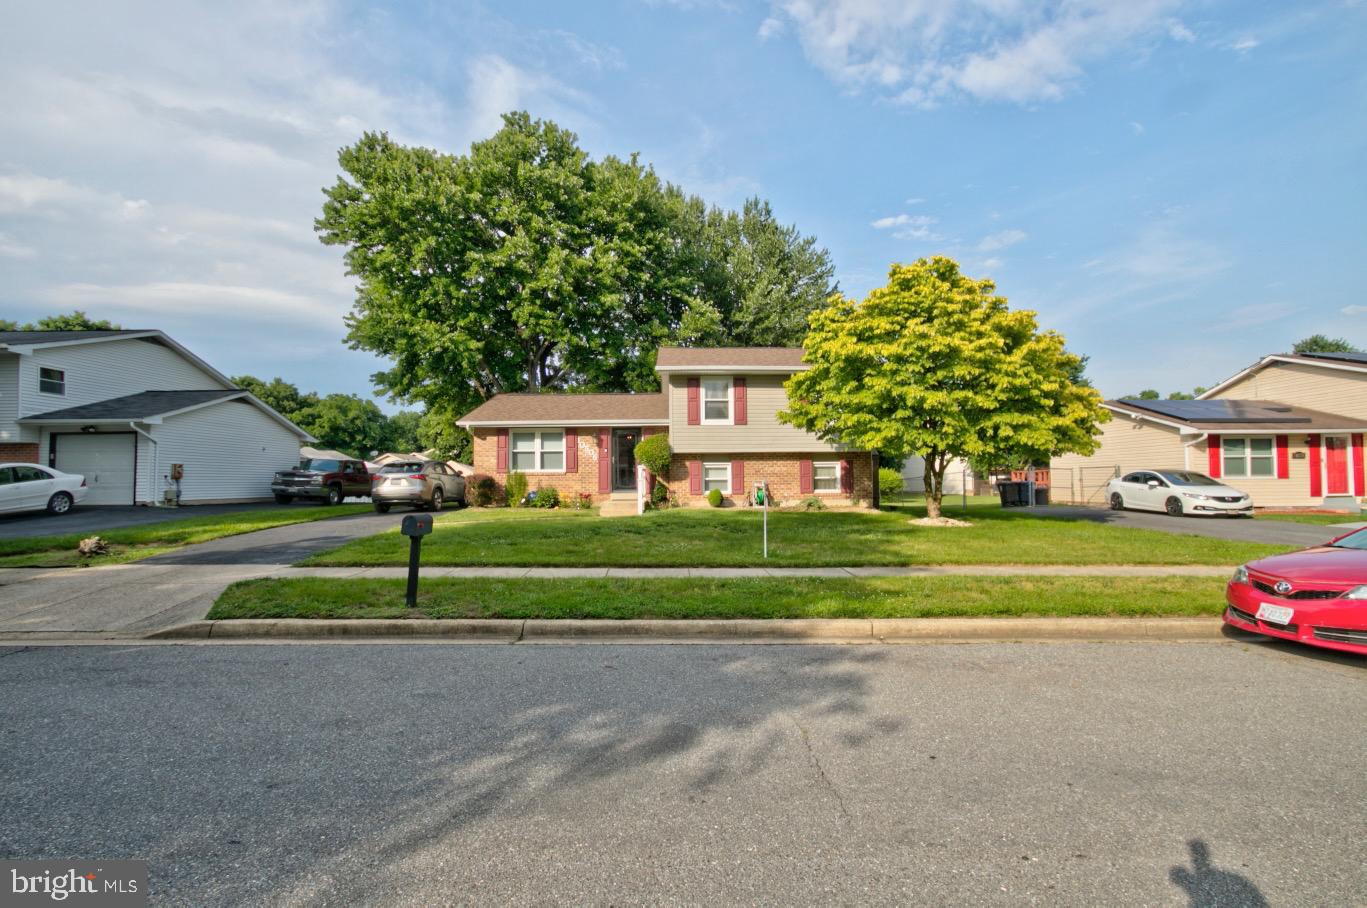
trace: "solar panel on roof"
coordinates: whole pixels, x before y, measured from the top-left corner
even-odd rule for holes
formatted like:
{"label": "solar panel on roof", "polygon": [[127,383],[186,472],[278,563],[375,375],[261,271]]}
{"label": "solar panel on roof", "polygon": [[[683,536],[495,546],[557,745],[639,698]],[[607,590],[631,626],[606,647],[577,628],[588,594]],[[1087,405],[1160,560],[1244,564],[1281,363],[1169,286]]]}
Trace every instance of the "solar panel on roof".
{"label": "solar panel on roof", "polygon": [[1367,364],[1367,353],[1359,352],[1315,352],[1313,353],[1305,353],[1299,355],[1315,358],[1351,362],[1361,364]]}
{"label": "solar panel on roof", "polygon": [[1288,406],[1255,401],[1220,399],[1198,400],[1156,400],[1122,399],[1123,404],[1190,422],[1217,423],[1285,423],[1310,422],[1309,417],[1296,417]]}

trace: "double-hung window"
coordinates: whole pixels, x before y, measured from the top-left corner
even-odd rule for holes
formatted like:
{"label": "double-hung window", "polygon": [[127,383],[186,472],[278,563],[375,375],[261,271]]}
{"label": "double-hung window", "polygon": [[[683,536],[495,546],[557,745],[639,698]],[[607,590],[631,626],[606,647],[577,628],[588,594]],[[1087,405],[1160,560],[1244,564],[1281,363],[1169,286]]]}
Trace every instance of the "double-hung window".
{"label": "double-hung window", "polygon": [[704,378],[702,382],[702,424],[730,424],[732,420],[732,381],[728,378]]}
{"label": "double-hung window", "polygon": [[57,395],[65,395],[65,375],[63,370],[44,367],[39,369],[39,392]]}
{"label": "double-hung window", "polygon": [[511,471],[520,472],[556,472],[563,471],[565,465],[564,434],[562,430],[543,430],[539,431],[511,431],[509,449],[510,457],[509,466]]}
{"label": "double-hung window", "polygon": [[813,491],[820,493],[832,493],[840,491],[840,462],[814,462],[813,467]]}
{"label": "double-hung window", "polygon": [[1229,477],[1244,477],[1271,478],[1276,476],[1274,439],[1270,437],[1222,437],[1221,442],[1223,475]]}
{"label": "double-hung window", "polygon": [[713,489],[719,490],[726,495],[731,493],[731,466],[729,462],[715,462],[713,463],[704,463],[702,469],[703,491],[705,493]]}

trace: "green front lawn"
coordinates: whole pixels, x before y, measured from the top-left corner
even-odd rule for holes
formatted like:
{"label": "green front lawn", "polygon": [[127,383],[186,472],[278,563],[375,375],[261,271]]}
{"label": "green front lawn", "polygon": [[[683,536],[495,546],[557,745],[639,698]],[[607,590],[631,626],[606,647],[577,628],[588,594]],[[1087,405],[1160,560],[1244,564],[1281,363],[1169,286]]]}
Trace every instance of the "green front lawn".
{"label": "green front lawn", "polygon": [[969,616],[1110,616],[1219,615],[1224,607],[1222,578],[980,577],[942,576],[922,578],[610,579],[541,579],[435,578],[421,582],[417,610],[405,608],[403,580],[307,578],[269,579],[240,582],[226,589],[210,612],[209,619],[256,618],[511,618],[515,619],[894,618]]}
{"label": "green front lawn", "polygon": [[[187,545],[264,529],[368,511],[371,506],[364,504],[308,507],[291,506],[177,519],[131,527],[103,530],[85,534],[77,533],[0,540],[0,567],[67,567],[128,562]],[[75,548],[86,535],[97,535],[111,543],[111,554],[92,558],[82,558]],[[55,517],[51,522],[54,527],[61,526],[61,517]]]}
{"label": "green front lawn", "polygon": [[[509,509],[469,510],[439,516],[435,532],[423,543],[423,562],[430,565],[623,566],[800,566],[961,564],[1234,564],[1286,550],[1290,547],[1246,543],[1039,516],[984,503],[970,505],[968,529],[913,526],[909,518],[924,515],[924,508],[896,507],[888,511],[771,512],[769,516],[769,560],[761,558],[761,513],[752,509],[680,509],[606,520],[590,512]],[[306,560],[307,565],[405,565],[409,542],[395,531],[362,539]]]}

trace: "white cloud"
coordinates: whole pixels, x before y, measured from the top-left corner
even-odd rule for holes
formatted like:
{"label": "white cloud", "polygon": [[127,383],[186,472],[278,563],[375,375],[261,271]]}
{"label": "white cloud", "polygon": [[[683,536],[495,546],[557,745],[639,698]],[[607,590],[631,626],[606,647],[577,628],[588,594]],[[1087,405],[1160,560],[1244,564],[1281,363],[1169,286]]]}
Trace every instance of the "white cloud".
{"label": "white cloud", "polygon": [[1145,134],[1145,128],[1143,124],[1137,121],[1131,121],[1129,125],[1134,135],[1139,136]]}
{"label": "white cloud", "polygon": [[772,15],[792,24],[809,60],[839,84],[854,90],[870,90],[903,103],[929,107],[957,98],[1028,103],[1060,98],[1080,79],[1085,66],[1134,42],[1167,35],[1174,40],[1187,40],[1168,15],[1178,0],[1052,0],[1043,4],[1028,4],[1011,0],[774,0]]}
{"label": "white cloud", "polygon": [[140,285],[108,286],[84,283],[64,284],[51,290],[47,297],[56,307],[88,309],[99,306],[114,306],[122,310],[157,316],[175,312],[223,309],[243,315],[267,316],[274,320],[284,319],[301,322],[335,318],[338,310],[323,301],[298,294],[266,287],[180,282],[153,282]]}
{"label": "white cloud", "polygon": [[1341,314],[1348,316],[1367,315],[1367,305],[1350,305],[1341,309]]}
{"label": "white cloud", "polygon": [[883,217],[871,222],[870,226],[878,230],[892,230],[892,236],[897,239],[907,240],[914,239],[920,240],[936,238],[932,230],[937,221],[934,217],[923,215],[911,215],[903,213],[896,215]]}
{"label": "white cloud", "polygon": [[1254,37],[1246,35],[1235,40],[1229,45],[1232,50],[1241,53],[1246,53],[1258,47],[1261,42]]}
{"label": "white cloud", "polygon": [[992,270],[1000,268],[1005,263],[1001,259],[993,257],[983,260],[980,264],[981,268],[985,270]]}
{"label": "white cloud", "polygon": [[1196,41],[1196,36],[1192,30],[1179,20],[1173,19],[1168,22],[1168,31],[1169,37],[1176,41],[1190,43]]}
{"label": "white cloud", "polygon": [[37,255],[37,250],[33,247],[18,242],[5,234],[0,233],[0,256],[19,259],[31,258]]}
{"label": "white cloud", "polygon": [[1009,229],[986,236],[980,242],[977,247],[979,251],[988,252],[1004,249],[1021,242],[1027,238],[1028,234],[1020,229]]}
{"label": "white cloud", "polygon": [[887,229],[909,223],[912,219],[910,215],[906,214],[899,214],[899,215],[883,217],[871,222],[871,226],[876,229]]}
{"label": "white cloud", "polygon": [[924,198],[918,197],[913,197],[905,200],[905,204],[911,206],[922,204],[928,201]]}
{"label": "white cloud", "polygon": [[783,20],[772,16],[768,16],[762,21],[758,29],[757,34],[761,41],[766,41],[780,34],[784,31],[785,27]]}

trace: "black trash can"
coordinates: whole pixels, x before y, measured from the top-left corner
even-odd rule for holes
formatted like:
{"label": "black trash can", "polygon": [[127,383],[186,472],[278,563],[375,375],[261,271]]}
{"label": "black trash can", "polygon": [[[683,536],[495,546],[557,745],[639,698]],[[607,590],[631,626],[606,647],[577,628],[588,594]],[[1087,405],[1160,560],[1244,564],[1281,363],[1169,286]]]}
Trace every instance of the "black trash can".
{"label": "black trash can", "polygon": [[998,481],[998,488],[1000,500],[1002,507],[1015,507],[1022,506],[1027,503],[1028,483],[1016,481]]}
{"label": "black trash can", "polygon": [[1049,488],[1036,485],[1034,492],[1034,505],[1049,505]]}

